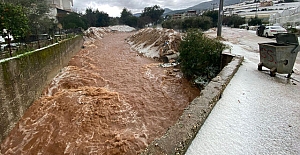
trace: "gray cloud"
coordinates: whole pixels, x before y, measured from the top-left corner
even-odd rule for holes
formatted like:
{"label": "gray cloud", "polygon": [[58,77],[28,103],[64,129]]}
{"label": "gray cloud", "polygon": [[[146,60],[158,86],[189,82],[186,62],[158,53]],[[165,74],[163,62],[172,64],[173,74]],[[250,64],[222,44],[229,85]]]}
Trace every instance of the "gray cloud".
{"label": "gray cloud", "polygon": [[[205,1],[210,1],[208,0],[148,0],[144,1],[138,0],[84,0],[86,1],[78,0],[74,0],[74,4],[73,8],[78,11],[83,12],[86,8],[90,7],[94,9],[99,9],[99,11],[103,11],[107,10],[110,11],[106,13],[111,14],[109,15],[113,14],[113,11],[117,11],[116,7],[117,8],[118,8],[120,12],[124,7],[130,10],[134,13],[141,12],[146,7],[155,6],[153,5],[158,5],[162,8],[169,8],[173,10],[182,9],[190,7],[198,4]],[[104,6],[106,6],[106,10],[102,10],[99,8],[104,8]],[[109,8],[114,8],[114,10],[110,10]]]}

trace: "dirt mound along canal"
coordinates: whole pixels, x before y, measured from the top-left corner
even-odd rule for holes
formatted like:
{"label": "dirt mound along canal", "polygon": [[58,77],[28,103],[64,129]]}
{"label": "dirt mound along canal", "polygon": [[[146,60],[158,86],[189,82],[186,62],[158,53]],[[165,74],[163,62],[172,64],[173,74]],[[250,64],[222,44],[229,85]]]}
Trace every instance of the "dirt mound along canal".
{"label": "dirt mound along canal", "polygon": [[143,55],[147,57],[160,59],[162,57],[167,55],[178,54],[178,49],[182,38],[180,33],[175,31],[171,29],[163,29],[145,28],[147,29],[142,29],[137,32],[131,36],[127,39],[130,44],[131,44],[133,49],[137,51]]}
{"label": "dirt mound along canal", "polygon": [[184,109],[195,97],[199,95],[199,90],[191,86],[182,76],[180,72],[171,72],[173,68],[164,68],[160,67],[161,63],[152,59],[141,56],[131,49],[130,45],[124,40],[135,33],[115,32],[105,32],[100,39],[87,39],[85,43],[85,48],[81,50],[57,76],[53,80],[45,90],[43,95],[37,100],[33,104],[26,112],[22,118],[6,139],[1,143],[1,154],[105,154],[109,155],[116,154],[138,154],[144,149],[155,139],[160,137],[165,133],[167,129],[175,123],[182,113]]}

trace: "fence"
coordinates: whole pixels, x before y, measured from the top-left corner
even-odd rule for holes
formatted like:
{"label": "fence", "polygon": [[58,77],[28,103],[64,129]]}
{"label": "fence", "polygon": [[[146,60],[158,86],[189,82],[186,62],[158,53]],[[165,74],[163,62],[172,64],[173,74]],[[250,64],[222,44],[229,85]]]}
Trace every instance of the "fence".
{"label": "fence", "polygon": [[[30,51],[34,50],[51,45],[65,39],[74,37],[76,35],[73,33],[69,33],[71,34],[56,35],[51,39],[46,39],[35,41],[30,42],[26,43],[11,43],[11,45],[12,55],[14,56]],[[0,59],[10,58],[9,48],[7,46],[7,44],[2,44],[0,50]]]}

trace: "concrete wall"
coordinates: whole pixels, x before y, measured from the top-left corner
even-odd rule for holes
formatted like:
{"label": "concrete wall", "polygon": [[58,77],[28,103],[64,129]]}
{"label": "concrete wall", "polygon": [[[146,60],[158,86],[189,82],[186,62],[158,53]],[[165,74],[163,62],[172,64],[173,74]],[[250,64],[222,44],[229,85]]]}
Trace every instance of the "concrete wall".
{"label": "concrete wall", "polygon": [[223,62],[226,66],[222,70],[203,90],[201,90],[200,96],[196,98],[192,101],[188,107],[186,107],[183,113],[176,123],[176,124],[168,128],[168,129],[163,136],[159,138],[154,140],[141,154],[142,155],[184,155],[186,151],[195,137],[208,116],[214,107],[221,97],[222,94],[228,84],[234,75],[236,73],[244,58],[243,57],[226,54],[227,55],[223,55]]}
{"label": "concrete wall", "polygon": [[49,47],[30,52],[14,57],[8,59],[0,60],[0,143],[7,136],[9,132],[15,125],[23,115],[24,113],[39,96],[44,88],[54,77],[58,73],[60,69],[67,65],[70,59],[73,55],[79,51],[83,43],[83,40],[81,36],[76,37],[68,40],[63,41],[58,44],[55,44]]}

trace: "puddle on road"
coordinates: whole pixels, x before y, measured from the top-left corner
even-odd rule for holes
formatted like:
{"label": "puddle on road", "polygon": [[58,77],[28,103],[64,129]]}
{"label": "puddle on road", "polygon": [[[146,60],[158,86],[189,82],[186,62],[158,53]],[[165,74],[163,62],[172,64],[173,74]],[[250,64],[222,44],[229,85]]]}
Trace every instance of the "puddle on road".
{"label": "puddle on road", "polygon": [[173,125],[181,115],[184,109],[195,97],[199,95],[199,90],[193,87],[178,73],[171,72],[172,69],[159,67],[159,62],[139,56],[136,52],[130,50],[129,45],[124,42],[124,39],[130,35],[127,33],[113,33],[98,41],[82,50],[70,61],[69,66],[64,68],[56,77],[44,92],[42,97],[32,105],[6,139],[1,143],[1,154],[113,154],[137,154],[141,151],[156,138],[161,137],[169,126]]}

